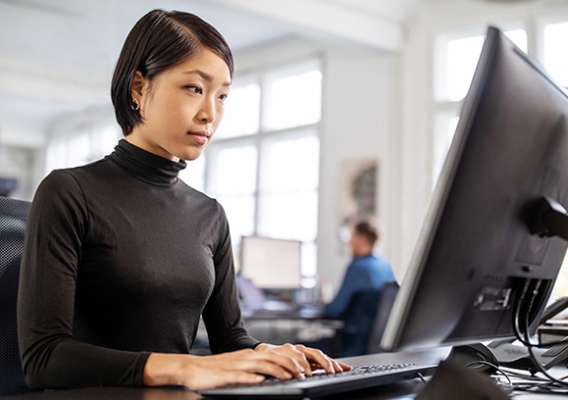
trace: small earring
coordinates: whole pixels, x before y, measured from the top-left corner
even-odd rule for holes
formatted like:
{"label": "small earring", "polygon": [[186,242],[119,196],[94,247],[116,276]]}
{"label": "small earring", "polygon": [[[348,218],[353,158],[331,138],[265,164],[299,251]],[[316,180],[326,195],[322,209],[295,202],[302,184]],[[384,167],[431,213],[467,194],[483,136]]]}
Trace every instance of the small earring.
{"label": "small earring", "polygon": [[131,109],[134,111],[139,111],[140,108],[139,103],[137,99],[133,99],[131,103]]}

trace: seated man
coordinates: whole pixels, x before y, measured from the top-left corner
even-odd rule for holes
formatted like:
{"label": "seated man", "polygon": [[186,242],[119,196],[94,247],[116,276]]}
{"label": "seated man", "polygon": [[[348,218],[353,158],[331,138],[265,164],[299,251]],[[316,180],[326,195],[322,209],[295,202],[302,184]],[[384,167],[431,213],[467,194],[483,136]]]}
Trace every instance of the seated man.
{"label": "seated man", "polygon": [[348,266],[341,286],[336,296],[325,308],[325,313],[330,318],[344,320],[344,327],[342,331],[340,356],[344,357],[365,354],[368,336],[372,327],[379,300],[380,293],[384,283],[396,281],[389,261],[374,254],[373,250],[379,238],[377,229],[368,221],[363,221],[354,225],[350,240],[350,245],[353,257],[352,261]]}

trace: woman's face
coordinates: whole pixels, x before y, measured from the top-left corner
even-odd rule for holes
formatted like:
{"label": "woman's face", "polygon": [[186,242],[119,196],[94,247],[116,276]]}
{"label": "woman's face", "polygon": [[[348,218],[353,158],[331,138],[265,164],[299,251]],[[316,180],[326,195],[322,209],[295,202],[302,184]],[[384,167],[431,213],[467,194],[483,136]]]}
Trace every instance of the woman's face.
{"label": "woman's face", "polygon": [[144,79],[138,71],[133,82],[132,98],[138,100],[143,123],[136,126],[125,139],[135,145],[154,154],[176,161],[180,159],[193,160],[198,158],[206,145],[210,142],[223,116],[224,102],[230,90],[231,80],[229,69],[224,61],[213,52],[207,49],[202,49],[188,60],[155,76],[152,81]]}

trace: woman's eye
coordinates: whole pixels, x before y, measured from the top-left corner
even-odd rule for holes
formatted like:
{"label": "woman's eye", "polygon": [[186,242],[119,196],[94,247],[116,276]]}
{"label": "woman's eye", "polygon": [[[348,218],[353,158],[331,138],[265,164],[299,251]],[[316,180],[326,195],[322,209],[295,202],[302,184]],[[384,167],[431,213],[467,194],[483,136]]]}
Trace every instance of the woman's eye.
{"label": "woman's eye", "polygon": [[224,101],[228,98],[228,94],[223,94],[219,96],[219,100],[222,102],[226,102]]}
{"label": "woman's eye", "polygon": [[189,85],[185,87],[187,88],[187,89],[197,94],[202,94],[203,91],[202,88],[201,88],[197,86]]}

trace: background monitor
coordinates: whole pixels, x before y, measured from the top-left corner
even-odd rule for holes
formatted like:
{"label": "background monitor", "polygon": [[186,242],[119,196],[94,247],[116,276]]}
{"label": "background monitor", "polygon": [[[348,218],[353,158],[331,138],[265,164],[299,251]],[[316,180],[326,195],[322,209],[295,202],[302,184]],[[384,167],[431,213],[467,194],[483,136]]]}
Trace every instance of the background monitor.
{"label": "background monitor", "polygon": [[297,240],[291,240],[254,236],[242,236],[240,255],[240,274],[245,277],[251,279],[254,284],[259,287],[265,289],[297,289],[301,287],[302,275],[301,269],[302,249],[302,242]]}
{"label": "background monitor", "polygon": [[[513,338],[518,325],[521,330],[534,332],[541,313],[547,302],[566,252],[566,240],[531,232],[539,213],[539,206],[545,197],[567,207],[568,200],[568,97],[565,91],[554,83],[537,63],[519,49],[497,28],[489,28],[472,84],[464,103],[459,123],[408,271],[397,297],[381,343],[384,349],[406,349],[470,343],[497,338]],[[567,228],[562,208],[552,219],[560,227]]]}

